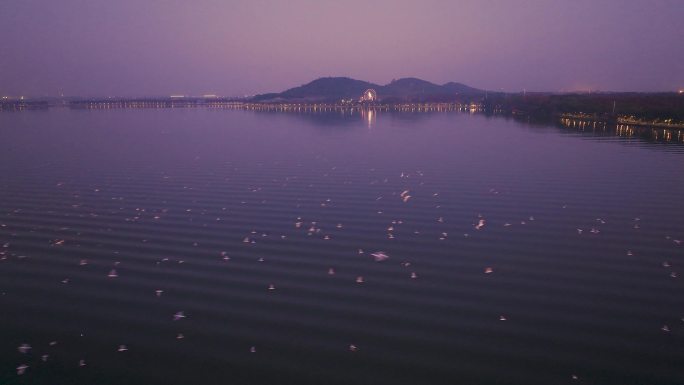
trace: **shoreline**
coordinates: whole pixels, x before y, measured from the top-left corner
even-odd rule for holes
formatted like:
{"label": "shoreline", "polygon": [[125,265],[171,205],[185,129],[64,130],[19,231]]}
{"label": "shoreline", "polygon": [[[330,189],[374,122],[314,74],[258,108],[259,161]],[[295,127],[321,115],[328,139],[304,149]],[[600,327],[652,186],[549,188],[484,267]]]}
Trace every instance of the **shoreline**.
{"label": "shoreline", "polygon": [[277,103],[237,101],[233,99],[210,99],[200,98],[172,99],[113,99],[79,100],[57,103],[51,103],[44,101],[17,101],[0,105],[0,112],[14,112],[46,110],[56,108],[66,108],[76,110],[145,109],[190,108],[225,109],[261,112],[304,113],[332,113],[353,114],[357,112],[363,115],[365,111],[382,112],[415,113],[453,112],[484,114],[488,116],[509,118],[530,123],[536,122],[562,126],[568,128],[614,131],[620,135],[649,137],[656,140],[684,142],[684,122],[665,121],[658,119],[651,121],[636,118],[631,115],[590,114],[578,112],[572,113],[551,113],[535,114],[513,109],[508,111],[501,106],[492,107],[483,102],[468,102],[374,103],[313,103],[309,102],[293,103]]}

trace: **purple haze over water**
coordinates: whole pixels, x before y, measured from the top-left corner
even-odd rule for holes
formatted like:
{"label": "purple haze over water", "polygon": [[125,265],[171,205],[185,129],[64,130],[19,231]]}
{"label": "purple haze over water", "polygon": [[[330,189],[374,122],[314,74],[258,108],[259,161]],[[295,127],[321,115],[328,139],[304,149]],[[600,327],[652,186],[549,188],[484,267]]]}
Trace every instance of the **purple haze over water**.
{"label": "purple haze over water", "polygon": [[480,88],[509,91],[534,90],[562,91],[579,90],[654,91],[684,89],[684,28],[680,25],[684,15],[684,2],[674,0],[640,1],[607,0],[593,1],[362,1],[326,2],[301,0],[283,1],[147,1],[29,0],[0,2],[0,95],[120,95],[217,94],[230,96],[278,91],[324,76],[346,76],[384,84],[395,78],[414,76],[438,83],[456,81]]}

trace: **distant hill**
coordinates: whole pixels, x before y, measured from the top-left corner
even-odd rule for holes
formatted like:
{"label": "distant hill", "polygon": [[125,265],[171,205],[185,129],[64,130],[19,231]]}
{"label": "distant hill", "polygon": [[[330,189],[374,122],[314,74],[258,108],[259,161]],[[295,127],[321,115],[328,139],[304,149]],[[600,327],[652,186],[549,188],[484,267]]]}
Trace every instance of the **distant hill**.
{"label": "distant hill", "polygon": [[364,81],[343,77],[328,77],[318,79],[298,87],[292,88],[280,93],[263,94],[255,96],[250,100],[258,102],[332,102],[344,99],[358,99],[365,90],[371,88],[376,90],[379,100],[385,102],[445,101],[451,101],[460,96],[474,96],[483,95],[485,91],[474,88],[458,83],[452,82],[440,85],[416,78],[401,78],[383,86]]}
{"label": "distant hill", "polygon": [[367,82],[344,77],[329,77],[325,78],[320,78],[301,86],[289,89],[280,93],[264,94],[253,97],[252,100],[257,101],[337,101],[341,99],[347,99],[351,98],[356,99],[367,89],[372,88],[376,89],[380,86]]}
{"label": "distant hill", "polygon": [[461,83],[454,82],[450,82],[443,85],[442,87],[447,90],[463,94],[483,94],[484,90],[477,89],[466,85]]}

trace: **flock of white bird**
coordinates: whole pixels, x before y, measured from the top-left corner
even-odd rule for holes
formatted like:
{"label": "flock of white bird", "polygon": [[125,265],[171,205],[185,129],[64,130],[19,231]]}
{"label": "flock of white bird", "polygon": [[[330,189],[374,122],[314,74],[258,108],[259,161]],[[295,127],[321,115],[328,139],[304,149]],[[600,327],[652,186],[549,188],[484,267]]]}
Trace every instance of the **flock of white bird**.
{"label": "flock of white bird", "polygon": [[[305,231],[309,236],[318,235],[324,240],[332,240],[332,234],[324,234],[320,224],[314,221],[307,223],[299,216],[294,223],[294,227]],[[380,250],[367,253],[363,249],[358,249],[358,255],[369,255],[376,263],[382,263],[391,259],[390,253]],[[258,242],[259,237],[267,237],[269,234],[252,231],[241,240],[246,244],[254,244]],[[482,215],[478,215],[471,227],[476,231],[484,231],[489,224]],[[388,239],[394,239],[397,227],[403,224],[403,220],[392,220],[386,229]],[[413,197],[410,190],[406,189],[401,192],[392,194],[402,202],[407,204]],[[594,225],[589,228],[588,232],[593,235],[600,235],[600,226],[607,222],[601,218],[595,218]],[[119,278],[118,268],[120,262],[115,262],[106,276],[111,279]],[[25,355],[29,354],[33,348],[27,343],[23,343],[16,349],[20,354]],[[183,310],[179,310],[171,316],[172,321],[181,321],[188,318]],[[27,363],[22,363],[15,369],[18,375],[24,375],[30,367]],[[10,254],[6,251],[11,245],[6,242],[3,246],[4,250],[0,255],[0,260],[6,260]],[[52,241],[52,245],[56,247],[65,245],[66,239],[56,239]],[[126,344],[121,344],[116,348],[117,352],[124,353],[130,350]],[[494,274],[494,266],[483,266],[483,274]],[[231,260],[228,252],[224,251],[220,253],[220,259],[227,262]],[[354,343],[350,343],[347,348],[349,352],[357,352],[360,348]],[[519,222],[521,226],[536,220],[534,216],[530,216]],[[362,284],[367,281],[361,274],[354,279],[357,284]],[[276,283],[270,283],[265,287],[269,291],[276,291]],[[633,229],[640,229],[640,219],[634,218]],[[449,234],[445,232],[441,232],[438,237],[439,241],[447,239]],[[336,269],[330,266],[327,270],[327,275],[336,275]],[[409,275],[410,279],[417,279],[419,274],[415,271],[410,271]],[[85,367],[87,362],[81,358],[77,363],[77,367]],[[161,288],[154,291],[156,297],[161,297],[164,292]],[[676,245],[680,245],[682,240],[666,237]],[[331,200],[327,199],[321,203],[321,207],[326,207],[331,204]],[[662,266],[669,269],[673,265],[668,261],[663,261]],[[663,325],[660,329],[664,332],[670,332],[671,328],[667,325]],[[577,234],[582,236],[585,232],[585,228],[576,228]],[[89,261],[85,259],[81,259],[78,264],[82,266],[88,265]],[[509,316],[501,314],[498,319],[502,321],[507,321]],[[256,346],[250,346],[249,352],[254,353],[258,352]],[[343,223],[337,223],[334,227],[339,230],[344,228]],[[411,262],[404,261],[400,264],[405,267],[411,267]],[[49,355],[45,354],[40,357],[43,362],[49,359]],[[435,220],[439,223],[445,223],[444,217],[439,217]],[[70,283],[70,278],[65,278],[61,281],[64,285]],[[671,270],[670,277],[677,278],[677,272]],[[177,333],[176,338],[182,339],[186,337],[181,333]],[[627,250],[626,255],[634,256],[633,250]],[[513,223],[507,222],[502,225],[509,228]],[[165,258],[155,263],[167,262],[169,258]],[[54,341],[49,344],[53,347],[58,342]],[[264,258],[260,257],[258,262],[265,262]],[[493,188],[489,193],[498,194]],[[402,173],[402,179],[410,174]],[[464,233],[464,237],[469,237],[471,233]],[[280,239],[285,239],[287,235],[281,235]],[[577,375],[572,374],[573,379],[577,379]],[[434,198],[440,193],[433,193]],[[154,219],[161,219],[158,214]],[[381,196],[375,200],[385,199]],[[421,234],[418,230],[414,234]],[[180,259],[177,263],[184,263]],[[382,215],[382,210],[377,212]]]}

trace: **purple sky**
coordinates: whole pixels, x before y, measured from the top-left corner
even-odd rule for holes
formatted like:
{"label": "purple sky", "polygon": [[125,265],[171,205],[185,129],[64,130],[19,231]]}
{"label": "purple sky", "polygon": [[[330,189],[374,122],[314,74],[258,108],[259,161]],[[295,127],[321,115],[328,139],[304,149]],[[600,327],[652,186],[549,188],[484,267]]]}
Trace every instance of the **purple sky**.
{"label": "purple sky", "polygon": [[0,0],[0,95],[46,95],[119,96],[217,93],[230,96],[282,90],[324,76],[346,76],[383,84],[395,78],[414,76],[438,83],[455,81],[481,88],[510,91],[531,90],[563,91],[576,90],[673,90],[684,88],[684,1],[680,0],[487,0],[457,1],[350,0],[338,1],[316,0],[195,0],[191,1],[101,0]]}

